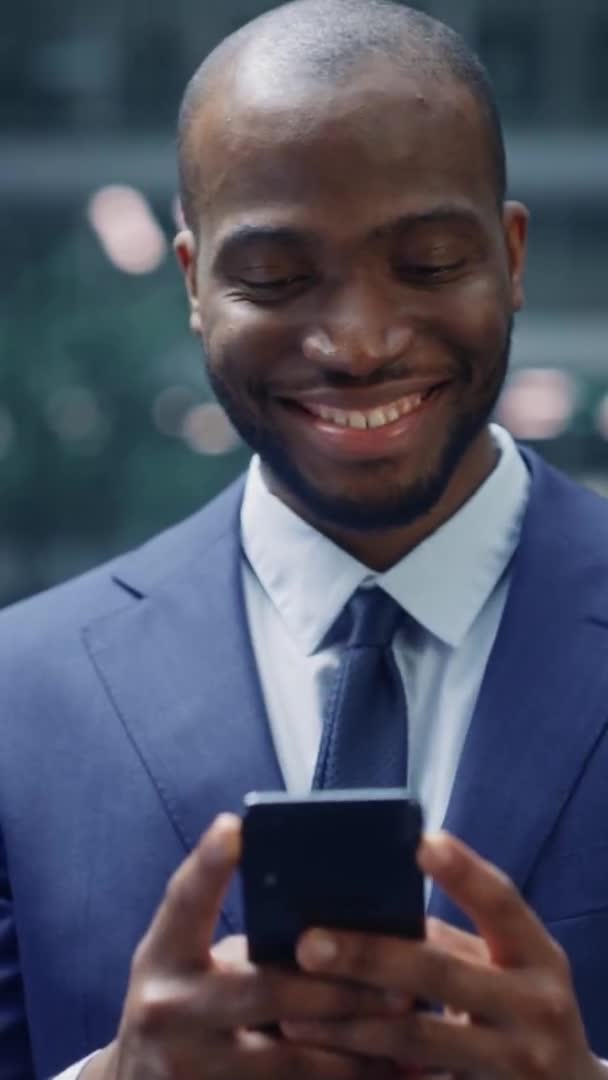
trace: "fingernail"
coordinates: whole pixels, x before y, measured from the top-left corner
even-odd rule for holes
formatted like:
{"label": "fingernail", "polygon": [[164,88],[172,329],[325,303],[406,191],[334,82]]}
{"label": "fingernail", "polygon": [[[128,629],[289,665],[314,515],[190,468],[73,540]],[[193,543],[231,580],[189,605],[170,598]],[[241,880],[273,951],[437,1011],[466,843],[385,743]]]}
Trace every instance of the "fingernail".
{"label": "fingernail", "polygon": [[227,860],[237,860],[240,850],[240,821],[234,814],[222,813],[214,820],[207,834],[207,848],[209,857],[214,861],[221,863]]}
{"label": "fingernail", "polygon": [[298,951],[298,956],[305,965],[315,966],[329,963],[336,958],[338,950],[336,941],[329,935],[323,932],[314,931],[302,939]]}

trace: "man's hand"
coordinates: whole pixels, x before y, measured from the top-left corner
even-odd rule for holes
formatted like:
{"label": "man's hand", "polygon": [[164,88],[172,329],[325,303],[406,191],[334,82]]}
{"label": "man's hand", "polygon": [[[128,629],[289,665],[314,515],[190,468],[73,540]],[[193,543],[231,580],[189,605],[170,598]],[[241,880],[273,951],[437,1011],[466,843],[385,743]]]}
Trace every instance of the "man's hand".
{"label": "man's hand", "polygon": [[[573,989],[567,959],[507,878],[455,839],[444,834],[424,840],[419,853],[419,863],[470,918],[480,933],[479,939],[431,919],[427,941],[415,942],[349,933],[308,932],[300,942],[298,956],[302,968],[311,973],[349,979],[403,997],[403,1016],[354,1018],[344,1021],[285,1024],[287,1037],[314,1046],[371,1057],[383,1057],[402,1067],[428,1067],[467,1075],[525,1080],[597,1080],[608,1075],[608,1071],[589,1050]],[[444,1014],[406,1011],[413,997],[445,1005]]]}
{"label": "man's hand", "polygon": [[210,947],[221,901],[240,854],[240,819],[224,814],[215,823],[173,877],[151,926],[136,952],[118,1038],[85,1067],[82,1080],[189,1080],[194,1077],[204,1080],[358,1080],[391,1080],[397,1070],[389,1063],[325,1049],[301,1047],[255,1030],[284,1021],[301,1021],[312,1018],[330,1021],[359,1014],[382,1015],[391,1007],[382,991],[303,974],[259,970],[246,961],[244,941],[232,939],[214,949]]}

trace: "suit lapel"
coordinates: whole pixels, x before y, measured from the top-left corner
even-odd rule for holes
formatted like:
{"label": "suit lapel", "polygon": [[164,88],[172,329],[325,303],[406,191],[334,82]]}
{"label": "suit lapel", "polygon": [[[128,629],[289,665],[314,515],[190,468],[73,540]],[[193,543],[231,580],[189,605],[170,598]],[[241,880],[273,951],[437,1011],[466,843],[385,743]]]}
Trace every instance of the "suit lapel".
{"label": "suit lapel", "polygon": [[[273,745],[248,632],[242,588],[238,514],[240,506],[240,488],[224,501],[224,524],[210,543],[204,536],[189,565],[119,613],[90,625],[86,633],[88,648],[109,695],[145,767],[186,851],[191,849],[215,815],[225,810],[241,814],[243,794],[252,789],[277,790],[284,786]],[[223,918],[232,932],[242,929],[240,885],[236,878],[223,907]],[[131,583],[142,578],[141,557],[134,555],[119,574],[132,593],[142,593]]]}
{"label": "suit lapel", "polygon": [[[606,566],[591,569],[576,530],[586,507],[575,507],[579,494],[532,458],[533,479],[530,502],[513,568],[509,597],[464,747],[444,826],[503,868],[523,891],[537,858],[605,725],[608,696]],[[213,516],[213,527],[195,531],[177,560],[177,571],[168,576],[165,566],[175,563],[175,543],[145,548],[120,564],[119,579],[138,600],[117,613],[91,624],[85,633],[89,651],[125,728],[162,801],[185,851],[190,849],[216,814],[227,809],[240,814],[243,795],[250,789],[283,789],[248,632],[242,592],[238,517],[242,490],[239,486],[222,497]],[[224,923],[232,932],[243,929],[239,881],[235,879],[223,910]],[[458,924],[465,920],[437,888],[432,893],[429,911]]]}
{"label": "suit lapel", "polygon": [[[513,568],[509,597],[462,754],[443,827],[464,839],[470,846],[505,870],[525,894],[526,882],[557,819],[607,721],[608,676],[606,628],[592,615],[598,589],[606,590],[598,571],[590,575],[588,562],[581,556],[580,513],[573,515],[572,489],[532,458],[533,481],[530,502]],[[438,889],[433,890],[429,909],[431,913],[465,926],[464,917]]]}

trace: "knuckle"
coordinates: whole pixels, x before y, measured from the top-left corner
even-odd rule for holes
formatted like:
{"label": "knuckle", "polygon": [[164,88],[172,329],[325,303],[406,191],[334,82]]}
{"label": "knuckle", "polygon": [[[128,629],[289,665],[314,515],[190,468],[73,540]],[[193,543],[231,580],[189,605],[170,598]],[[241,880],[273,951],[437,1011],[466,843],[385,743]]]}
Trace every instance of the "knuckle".
{"label": "knuckle", "polygon": [[551,941],[551,950],[556,972],[569,982],[571,977],[571,970],[569,958],[564,948],[553,938]]}
{"label": "knuckle", "polygon": [[272,978],[256,977],[247,978],[242,977],[230,982],[227,992],[222,995],[222,1001],[226,1014],[230,1016],[234,1022],[239,1022],[258,1014],[263,1015],[274,1016],[274,1005],[277,997]]}
{"label": "knuckle", "polygon": [[129,1025],[138,1035],[149,1038],[157,1035],[166,1028],[174,1013],[174,1002],[164,981],[156,978],[147,978],[141,982],[137,992],[129,1003]]}
{"label": "knuckle", "polygon": [[543,1013],[545,1017],[553,1026],[557,1026],[561,1028],[564,1023],[569,1017],[572,1005],[571,997],[567,989],[563,985],[559,984],[546,988],[542,996]]}
{"label": "knuckle", "polygon": [[255,973],[248,974],[222,973],[206,981],[205,1008],[209,1023],[214,1017],[214,1023],[220,1027],[233,1029],[238,1027],[275,1021],[281,1016],[281,996],[275,988],[276,981],[272,973]]}
{"label": "knuckle", "polygon": [[539,1038],[528,1038],[525,1043],[520,1041],[514,1045],[509,1055],[510,1070],[512,1075],[517,1078],[524,1077],[534,1080],[550,1080],[559,1074],[559,1065],[557,1048],[551,1041]]}
{"label": "knuckle", "polygon": [[518,895],[515,885],[509,876],[502,871],[497,870],[492,886],[488,893],[487,900],[487,906],[497,918],[510,913],[517,901]]}

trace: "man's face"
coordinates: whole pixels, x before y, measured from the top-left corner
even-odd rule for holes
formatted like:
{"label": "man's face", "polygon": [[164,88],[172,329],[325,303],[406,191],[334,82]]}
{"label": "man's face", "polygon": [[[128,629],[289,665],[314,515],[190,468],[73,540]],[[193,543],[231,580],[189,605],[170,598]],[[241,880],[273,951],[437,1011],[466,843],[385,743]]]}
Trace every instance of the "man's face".
{"label": "man's face", "polygon": [[519,307],[526,213],[514,204],[499,214],[487,146],[475,105],[461,87],[417,84],[385,63],[368,65],[340,86],[297,84],[289,91],[263,87],[244,75],[233,81],[225,104],[205,111],[199,136],[203,158],[202,226],[196,254],[189,260],[186,242],[177,241],[200,320],[211,382],[236,429],[262,458],[275,489],[312,520],[341,528],[373,529],[404,525],[430,510],[462,464],[473,452],[505,378],[513,313]]}

